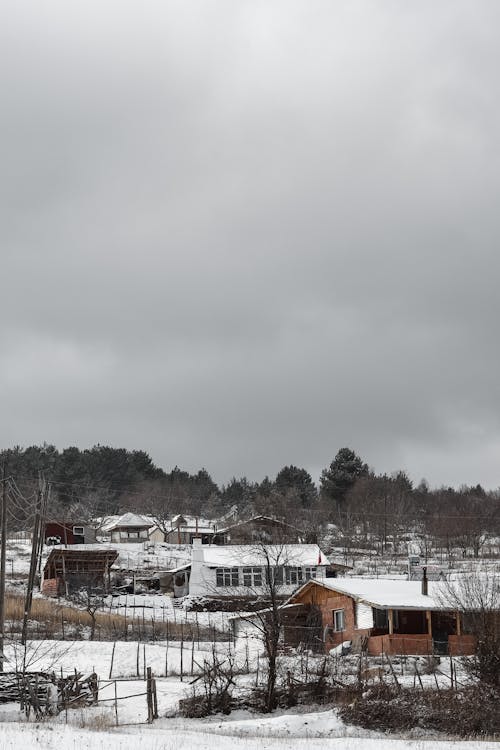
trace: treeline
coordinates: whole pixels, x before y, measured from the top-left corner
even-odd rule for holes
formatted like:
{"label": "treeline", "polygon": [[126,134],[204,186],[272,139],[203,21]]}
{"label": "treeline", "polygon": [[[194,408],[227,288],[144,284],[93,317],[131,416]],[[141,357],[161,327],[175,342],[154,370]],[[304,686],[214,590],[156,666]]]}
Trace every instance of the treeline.
{"label": "treeline", "polygon": [[431,489],[424,480],[415,487],[403,471],[390,475],[376,473],[350,448],[342,448],[323,471],[317,487],[305,469],[291,465],[283,467],[274,478],[265,477],[260,483],[236,477],[220,488],[204,468],[193,474],[175,467],[169,473],[155,465],[147,453],[98,445],[84,451],[72,446],[59,452],[52,444],[2,450],[0,460],[8,476],[13,476],[21,493],[28,497],[34,492],[40,471],[51,484],[51,515],[60,517],[78,514],[80,518],[132,510],[151,514],[163,520],[177,513],[185,513],[215,519],[231,511],[236,519],[263,513],[281,517],[304,528],[311,542],[331,524],[345,547],[375,544],[381,552],[397,551],[407,544],[409,538],[421,537],[421,546],[438,543],[447,550],[460,548],[467,554],[479,555],[488,537],[500,534],[500,492],[483,490],[481,485]]}

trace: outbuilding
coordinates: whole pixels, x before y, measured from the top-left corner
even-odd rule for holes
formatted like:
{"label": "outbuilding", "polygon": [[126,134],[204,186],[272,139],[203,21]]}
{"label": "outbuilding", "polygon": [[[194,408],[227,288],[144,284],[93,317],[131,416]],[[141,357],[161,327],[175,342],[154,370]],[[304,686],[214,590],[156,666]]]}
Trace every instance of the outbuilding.
{"label": "outbuilding", "polygon": [[118,551],[111,549],[84,549],[73,546],[69,548],[63,547],[55,547],[51,549],[43,570],[41,585],[41,592],[48,596],[62,596],[67,595],[73,590],[84,588],[88,590],[100,590],[105,591],[109,589],[110,569],[118,556]]}

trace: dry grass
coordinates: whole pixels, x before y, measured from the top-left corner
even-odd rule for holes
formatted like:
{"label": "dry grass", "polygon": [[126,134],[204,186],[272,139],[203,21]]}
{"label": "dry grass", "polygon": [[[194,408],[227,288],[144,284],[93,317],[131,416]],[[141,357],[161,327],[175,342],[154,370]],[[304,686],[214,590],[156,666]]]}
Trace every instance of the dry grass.
{"label": "dry grass", "polygon": [[[97,612],[95,616],[96,621],[95,640],[175,640],[195,638],[201,640],[227,640],[227,635],[217,630],[200,627],[190,623],[156,622],[138,616],[130,617],[115,613]],[[88,639],[91,623],[91,617],[85,610],[61,604],[56,599],[33,598],[28,634],[30,638],[63,639]],[[24,608],[24,597],[13,594],[7,594],[5,600],[5,618],[8,623],[7,633],[14,635],[21,633]]]}
{"label": "dry grass", "polygon": [[104,732],[115,726],[115,718],[112,714],[112,709],[102,709],[97,711],[94,709],[85,712],[81,712],[77,725],[79,728],[86,729],[93,731]]}

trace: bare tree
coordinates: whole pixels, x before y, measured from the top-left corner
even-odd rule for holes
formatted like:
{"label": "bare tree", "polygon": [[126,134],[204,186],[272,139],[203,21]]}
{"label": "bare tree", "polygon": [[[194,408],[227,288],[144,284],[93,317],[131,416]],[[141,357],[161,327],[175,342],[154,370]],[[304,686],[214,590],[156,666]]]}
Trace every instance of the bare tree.
{"label": "bare tree", "polygon": [[458,580],[448,582],[445,592],[442,596],[444,603],[460,614],[464,633],[473,634],[477,638],[476,654],[465,662],[469,672],[476,678],[497,688],[500,687],[500,574],[496,572],[469,572]]}
{"label": "bare tree", "polygon": [[255,547],[255,555],[259,562],[259,566],[250,568],[246,574],[250,578],[247,582],[248,590],[265,603],[265,608],[255,612],[243,619],[256,629],[262,640],[267,661],[267,668],[265,686],[263,698],[263,708],[264,712],[270,712],[276,707],[277,697],[278,662],[280,643],[284,625],[282,605],[286,597],[287,568],[291,567],[296,568],[288,545],[284,544],[267,545],[259,542]]}
{"label": "bare tree", "polygon": [[89,639],[94,641],[96,626],[97,612],[103,609],[104,605],[104,597],[102,592],[91,586],[86,586],[74,591],[70,596],[72,602],[83,609],[90,616],[90,634]]}

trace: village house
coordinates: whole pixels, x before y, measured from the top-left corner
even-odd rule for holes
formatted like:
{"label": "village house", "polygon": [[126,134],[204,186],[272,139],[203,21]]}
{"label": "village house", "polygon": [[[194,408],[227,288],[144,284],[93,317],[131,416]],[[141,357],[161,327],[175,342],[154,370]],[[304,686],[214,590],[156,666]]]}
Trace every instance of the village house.
{"label": "village house", "polygon": [[191,544],[195,538],[200,538],[203,544],[210,544],[215,533],[215,524],[208,520],[192,516],[178,514],[172,518],[169,524],[161,528],[157,523],[149,532],[149,541],[157,543],[168,543],[181,545],[186,544]]}
{"label": "village house", "polygon": [[82,522],[78,523],[67,521],[46,521],[44,529],[44,543],[48,545],[54,545],[61,544],[65,545],[84,544],[91,544],[96,542],[96,536],[95,529]]}
{"label": "village house", "polygon": [[280,596],[285,597],[289,595],[302,583],[310,579],[324,579],[327,575],[327,568],[331,575],[335,575],[335,568],[341,570],[343,566],[334,566],[316,544],[260,545],[202,545],[200,539],[194,539],[193,543],[189,585],[189,595],[194,596],[203,596],[220,599],[235,599],[269,595],[267,578],[270,574],[277,587]]}
{"label": "village house", "polygon": [[[418,655],[445,653],[453,655],[469,655],[475,651],[475,639],[473,634],[465,633],[461,615],[446,604],[446,582],[428,582],[425,577],[423,582],[402,580],[342,578],[338,579],[317,579],[306,582],[288,599],[284,619],[284,642],[295,647],[300,640],[315,645],[326,652],[347,642],[356,647],[365,649],[369,655],[389,654]],[[293,626],[287,629],[287,621]]]}
{"label": "village house", "polygon": [[237,544],[254,544],[258,542],[269,544],[292,543],[303,543],[305,534],[299,529],[285,522],[275,518],[260,515],[217,530],[213,538],[213,543],[222,545]]}
{"label": "village house", "polygon": [[131,512],[127,512],[109,524],[103,525],[103,531],[110,534],[111,543],[134,543],[147,542],[149,537],[149,532],[155,523],[150,518],[136,514]]}

